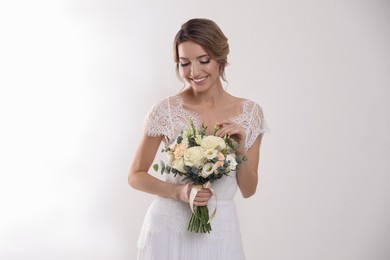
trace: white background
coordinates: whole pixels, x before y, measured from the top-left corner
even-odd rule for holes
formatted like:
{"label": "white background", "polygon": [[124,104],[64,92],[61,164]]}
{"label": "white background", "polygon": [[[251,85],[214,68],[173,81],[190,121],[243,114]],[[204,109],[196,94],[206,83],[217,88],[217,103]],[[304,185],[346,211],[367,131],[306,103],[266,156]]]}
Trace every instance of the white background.
{"label": "white background", "polygon": [[369,0],[293,1],[284,0],[228,1],[182,0],[160,1],[82,0],[40,1],[3,1],[0,5],[0,179],[0,260],[30,259],[115,260],[135,259],[137,237],[147,208],[154,196],[131,189],[127,183],[127,171],[143,128],[143,118],[153,104],[164,97],[176,94],[183,86],[175,77],[171,43],[181,24],[193,17],[206,17],[215,20],[229,38],[231,53],[227,70],[228,89],[232,94],[253,99],[262,106],[271,130],[264,138],[259,172],[260,180],[257,195],[247,200],[237,197],[244,246],[248,260],[390,260],[390,198],[390,1]]}

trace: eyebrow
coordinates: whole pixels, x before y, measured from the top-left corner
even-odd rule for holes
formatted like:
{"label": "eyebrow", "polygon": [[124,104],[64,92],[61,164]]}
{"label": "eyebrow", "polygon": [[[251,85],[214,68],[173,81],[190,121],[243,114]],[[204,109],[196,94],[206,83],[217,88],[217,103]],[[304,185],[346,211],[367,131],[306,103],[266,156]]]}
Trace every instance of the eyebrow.
{"label": "eyebrow", "polygon": [[[211,56],[207,54],[203,54],[205,55],[202,55],[195,58],[198,59],[208,56],[210,57]],[[188,58],[184,57],[179,57],[179,59],[181,59],[190,60]]]}

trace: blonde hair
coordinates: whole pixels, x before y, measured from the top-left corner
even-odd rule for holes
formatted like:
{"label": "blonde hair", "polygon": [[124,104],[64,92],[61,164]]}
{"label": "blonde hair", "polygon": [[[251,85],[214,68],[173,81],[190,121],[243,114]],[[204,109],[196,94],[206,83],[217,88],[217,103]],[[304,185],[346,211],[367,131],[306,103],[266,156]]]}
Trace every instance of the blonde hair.
{"label": "blonde hair", "polygon": [[174,39],[173,47],[174,55],[174,60],[176,64],[176,71],[179,76],[179,62],[178,45],[184,42],[188,41],[192,41],[198,44],[214,59],[221,65],[219,70],[220,76],[225,82],[225,68],[228,63],[227,60],[227,56],[229,53],[229,49],[228,40],[216,23],[211,20],[202,18],[196,18],[188,21],[182,25],[180,30],[177,33]]}

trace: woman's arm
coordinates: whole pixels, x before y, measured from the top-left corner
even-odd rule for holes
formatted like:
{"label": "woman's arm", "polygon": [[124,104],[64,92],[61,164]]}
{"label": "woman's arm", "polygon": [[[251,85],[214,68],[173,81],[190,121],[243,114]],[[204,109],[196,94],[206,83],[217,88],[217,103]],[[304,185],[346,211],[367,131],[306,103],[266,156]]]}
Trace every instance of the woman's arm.
{"label": "woman's arm", "polygon": [[245,145],[246,135],[244,129],[239,125],[235,123],[228,121],[223,122],[219,122],[220,129],[215,134],[221,137],[228,135],[235,139],[238,142],[239,146],[236,152],[236,155],[242,158],[245,157],[249,160],[243,161],[238,165],[237,176],[237,182],[243,197],[248,198],[255,194],[258,182],[258,169],[260,153],[260,148],[261,140],[263,135],[261,134],[257,137],[255,141],[249,150],[245,150]]}
{"label": "woman's arm", "polygon": [[[148,174],[148,171],[154,159],[163,137],[151,137],[145,134],[144,134],[135,154],[134,158],[131,164],[128,177],[128,183],[134,188],[149,193],[186,202],[188,202],[189,193],[192,187],[191,184],[176,184],[163,181]],[[211,196],[211,192],[207,189],[203,189],[195,199],[194,204],[197,205],[207,205],[207,202]]]}
{"label": "woman's arm", "polygon": [[243,197],[248,198],[255,194],[257,188],[258,180],[258,168],[260,156],[260,146],[262,137],[261,133],[256,139],[256,140],[250,149],[246,153],[238,154],[241,158],[243,156],[247,157],[247,160],[242,162],[238,167],[237,174],[237,182]]}

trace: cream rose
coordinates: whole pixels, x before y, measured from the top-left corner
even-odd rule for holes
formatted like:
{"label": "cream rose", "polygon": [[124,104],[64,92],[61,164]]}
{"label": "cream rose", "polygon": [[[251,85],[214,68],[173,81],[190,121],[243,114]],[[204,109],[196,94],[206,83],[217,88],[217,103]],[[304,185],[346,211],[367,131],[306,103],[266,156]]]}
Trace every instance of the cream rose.
{"label": "cream rose", "polygon": [[188,148],[184,153],[184,164],[191,167],[198,167],[204,163],[205,158],[205,154],[203,150],[200,146],[193,146],[195,147]]}
{"label": "cream rose", "polygon": [[168,164],[172,165],[172,164],[175,159],[175,158],[174,154],[170,151],[168,151],[167,154],[168,160]]}
{"label": "cream rose", "polygon": [[200,176],[205,177],[203,178],[207,178],[210,174],[212,174],[216,168],[215,164],[211,163],[206,163],[203,167],[202,172],[201,170]]}
{"label": "cream rose", "polygon": [[171,166],[177,170],[183,173],[185,173],[184,166],[185,165],[184,162],[183,158],[178,158],[180,159],[175,159],[172,164]]}
{"label": "cream rose", "polygon": [[220,149],[224,149],[226,146],[225,142],[222,138],[217,136],[209,135],[210,136],[206,136],[201,142],[201,147],[205,149],[215,149],[218,147],[220,147]]}

